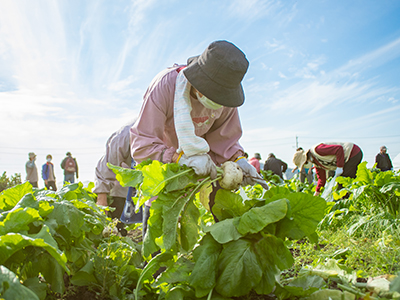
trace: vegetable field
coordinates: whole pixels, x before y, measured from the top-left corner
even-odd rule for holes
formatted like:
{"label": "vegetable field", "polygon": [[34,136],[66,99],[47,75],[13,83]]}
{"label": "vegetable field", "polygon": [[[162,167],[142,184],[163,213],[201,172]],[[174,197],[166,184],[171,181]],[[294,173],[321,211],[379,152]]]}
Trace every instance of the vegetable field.
{"label": "vegetable field", "polygon": [[[259,185],[231,190],[221,189],[216,192],[212,216],[208,201],[212,188],[221,177],[215,179],[198,177],[192,169],[176,164],[162,164],[157,161],[146,161],[133,170],[111,166],[122,185],[136,187],[138,193],[134,199],[137,207],[152,199],[147,235],[142,240],[141,227],[130,225],[130,235],[123,237],[114,234],[115,222],[105,216],[105,207],[96,206],[96,195],[90,192],[93,186],[84,187],[81,183],[67,185],[57,192],[34,189],[28,182],[2,191],[0,197],[0,298],[9,299],[202,299],[206,300],[247,299],[400,299],[400,278],[396,277],[400,269],[400,236],[399,232],[400,192],[400,172],[369,170],[365,162],[359,165],[356,179],[340,178],[329,181],[321,197],[314,197],[315,186],[302,183],[296,179],[280,182],[265,172],[264,177],[273,182],[267,192]],[[337,181],[343,185],[342,190],[337,189]]]}

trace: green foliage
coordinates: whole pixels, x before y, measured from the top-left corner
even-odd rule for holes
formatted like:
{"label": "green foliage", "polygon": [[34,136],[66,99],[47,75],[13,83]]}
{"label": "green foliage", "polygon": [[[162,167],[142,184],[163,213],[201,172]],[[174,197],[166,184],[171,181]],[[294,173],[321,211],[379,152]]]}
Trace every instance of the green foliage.
{"label": "green foliage", "polygon": [[15,173],[15,174],[10,176],[10,177],[7,176],[5,170],[2,175],[0,177],[0,192],[2,192],[4,190],[14,186],[22,183],[21,178],[21,174],[19,173]]}
{"label": "green foliage", "polygon": [[[161,261],[171,277],[175,272],[182,275],[182,267],[190,274],[189,280],[180,283],[165,281],[163,274],[151,287],[160,289],[168,295],[176,294],[188,296],[193,293],[199,298],[215,293],[225,297],[239,297],[254,291],[260,294],[269,294],[275,286],[275,278],[281,270],[291,267],[294,259],[284,243],[285,239],[302,238],[308,237],[315,241],[315,230],[319,221],[323,218],[326,204],[322,198],[303,193],[294,192],[288,187],[277,187],[266,193],[260,199],[250,198],[248,194],[245,201],[239,193],[220,189],[216,194],[213,212],[219,223],[200,220],[206,216],[199,208],[201,196],[195,197],[200,191],[205,192],[203,188],[213,183],[209,178],[199,178],[192,169],[174,164],[162,164],[156,160],[130,171],[133,178],[128,177],[125,169],[119,178],[124,178],[124,183],[135,183],[139,196],[137,200],[140,204],[152,197],[148,229],[143,245],[143,255],[151,260],[141,275],[136,293],[138,299],[141,287],[146,287],[146,282],[152,279],[149,274],[161,267]],[[185,264],[180,268],[173,265],[182,254],[193,258],[192,264]],[[249,193],[251,197],[262,196],[261,191]],[[143,183],[134,180],[139,177],[139,171],[143,177]],[[115,173],[119,175],[119,167],[111,166]],[[151,259],[156,251],[162,252]]]}
{"label": "green foliage", "polygon": [[362,162],[358,167],[356,179],[339,177],[335,180],[343,186],[342,190],[332,189],[332,192],[326,196],[323,195],[328,202],[328,209],[321,225],[321,229],[334,228],[345,226],[349,226],[349,231],[352,235],[364,232],[370,232],[372,236],[377,231],[384,231],[388,230],[393,234],[397,234],[399,228],[400,198],[400,177],[398,172],[389,171],[381,172],[378,169],[370,170],[366,167],[366,162]]}
{"label": "green foliage", "polygon": [[[15,274],[24,285],[29,286],[43,299],[43,285],[55,292],[61,294],[65,291],[64,280],[64,274],[74,273],[85,265],[89,260],[91,254],[102,239],[101,234],[103,229],[109,222],[104,214],[97,206],[94,201],[95,195],[90,192],[91,186],[84,188],[81,183],[67,185],[56,192],[44,190],[33,190],[30,182],[25,183],[3,191],[0,195],[0,264]],[[38,281],[39,276],[43,281]]]}
{"label": "green foliage", "polygon": [[18,278],[14,273],[3,266],[0,266],[0,296],[4,299],[24,299],[39,300],[39,297],[31,290],[20,283]]}

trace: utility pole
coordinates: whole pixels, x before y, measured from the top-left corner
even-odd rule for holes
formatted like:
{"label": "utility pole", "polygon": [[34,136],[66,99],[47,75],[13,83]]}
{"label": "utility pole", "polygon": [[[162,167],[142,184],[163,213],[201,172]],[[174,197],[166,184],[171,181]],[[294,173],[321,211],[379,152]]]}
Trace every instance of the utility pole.
{"label": "utility pole", "polygon": [[298,136],[296,134],[296,149],[298,149]]}

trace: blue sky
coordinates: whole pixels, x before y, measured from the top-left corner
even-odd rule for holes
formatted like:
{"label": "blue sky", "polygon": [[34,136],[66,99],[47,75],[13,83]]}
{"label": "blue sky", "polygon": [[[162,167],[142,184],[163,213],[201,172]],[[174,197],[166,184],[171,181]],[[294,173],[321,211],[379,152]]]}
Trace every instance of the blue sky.
{"label": "blue sky", "polygon": [[185,63],[188,57],[200,54],[212,41],[223,39],[235,43],[247,56],[250,66],[243,82],[246,98],[244,105],[239,108],[244,133],[240,142],[250,156],[259,151],[264,161],[270,151],[291,165],[297,137],[298,145],[306,149],[319,142],[348,141],[358,144],[364,152],[364,158],[371,167],[381,145],[385,144],[393,160],[400,152],[400,0],[386,0],[273,1],[257,0],[185,1],[181,0],[87,1],[1,0],[0,8],[0,172],[7,171],[8,175],[18,172],[25,176],[24,166],[30,150],[38,154],[37,166],[43,164],[48,153],[52,154],[56,169],[57,182],[63,180],[59,165],[68,150],[77,158],[82,181],[92,181],[96,163],[104,151],[104,145],[110,134],[135,117],[140,109],[143,94],[151,80],[158,72],[174,63]]}

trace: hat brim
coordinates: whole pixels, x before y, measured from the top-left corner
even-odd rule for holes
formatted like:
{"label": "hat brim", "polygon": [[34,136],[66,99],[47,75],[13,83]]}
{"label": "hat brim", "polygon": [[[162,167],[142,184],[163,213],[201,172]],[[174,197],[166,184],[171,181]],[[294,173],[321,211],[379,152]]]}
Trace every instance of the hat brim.
{"label": "hat brim", "polygon": [[192,86],[198,90],[202,94],[214,102],[227,107],[237,107],[241,106],[244,102],[244,93],[243,88],[241,84],[237,87],[233,89],[222,86],[214,81],[204,73],[198,63],[199,56],[195,56],[188,59],[188,65],[183,71],[185,76]]}

